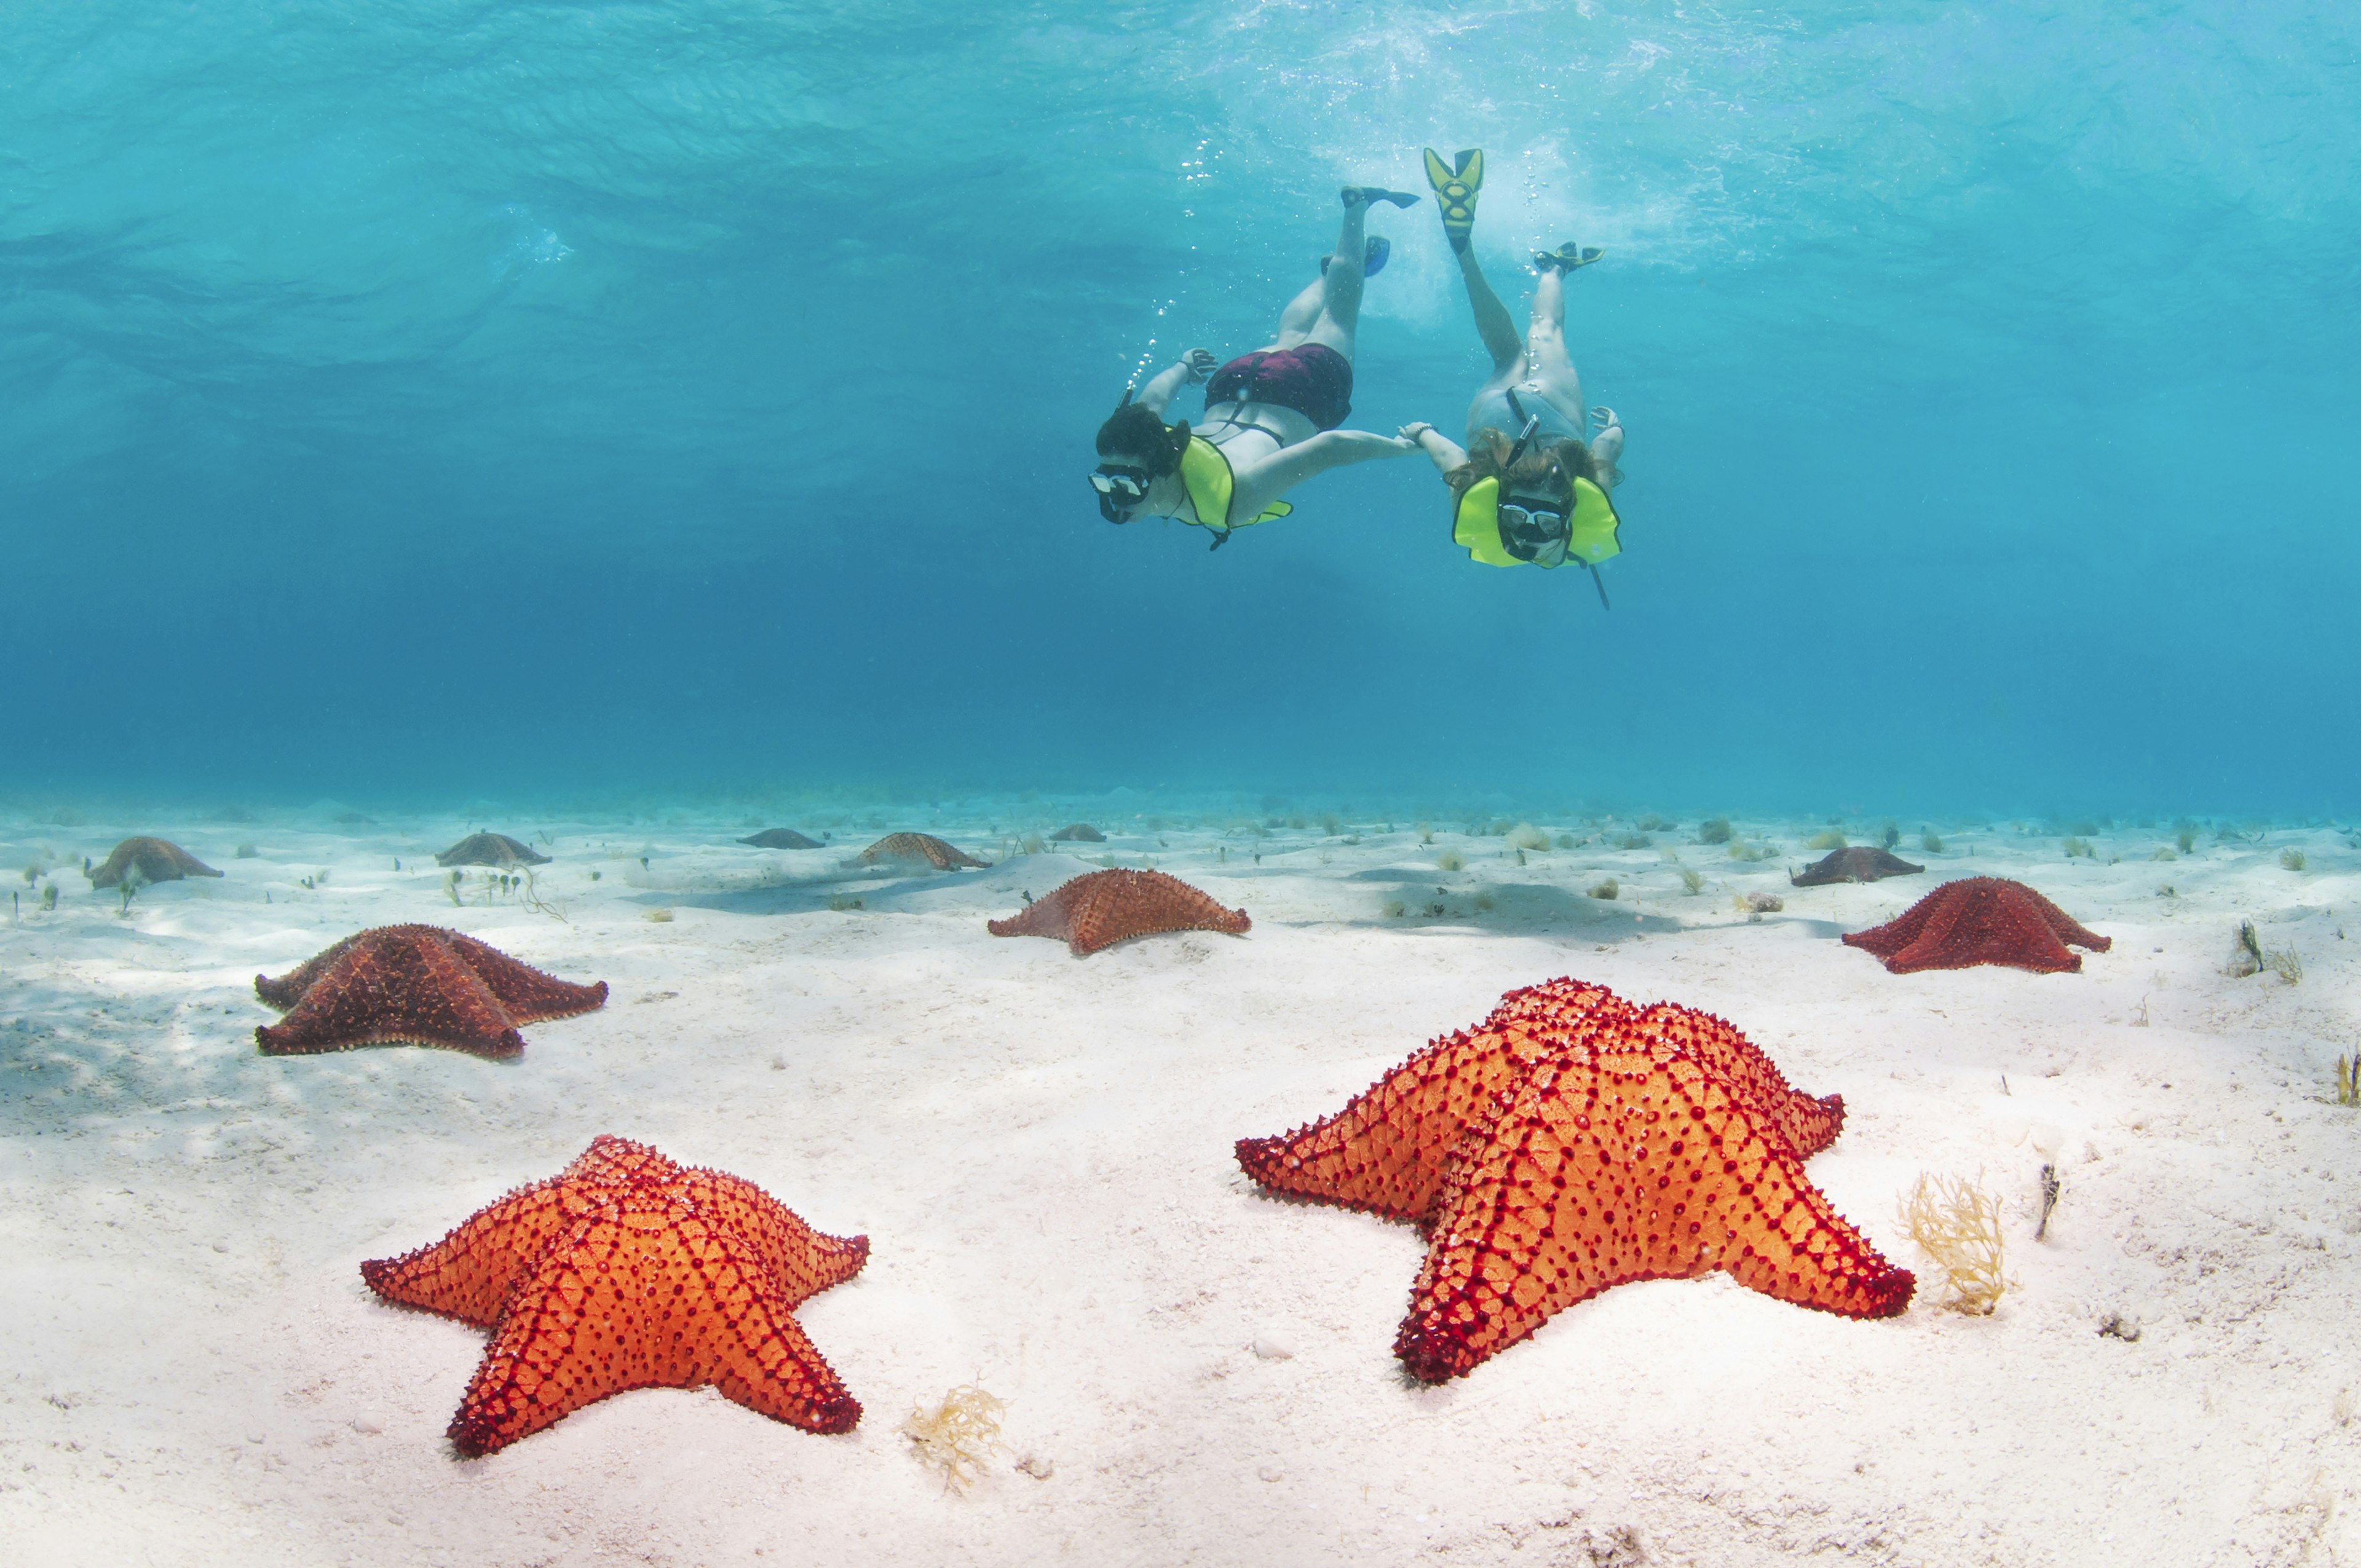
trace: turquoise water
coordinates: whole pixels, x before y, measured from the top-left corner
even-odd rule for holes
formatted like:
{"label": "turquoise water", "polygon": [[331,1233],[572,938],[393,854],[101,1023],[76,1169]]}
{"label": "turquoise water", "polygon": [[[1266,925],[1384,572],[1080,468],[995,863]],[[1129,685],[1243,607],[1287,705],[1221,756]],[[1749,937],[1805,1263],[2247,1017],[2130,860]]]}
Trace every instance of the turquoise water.
{"label": "turquoise water", "polygon": [[[905,789],[1176,789],[1481,795],[1705,809],[2329,812],[2356,808],[2353,241],[2361,210],[2361,20],[2296,4],[1770,8],[1543,4],[872,5],[24,4],[12,8],[0,116],[0,521],[14,592],[0,631],[13,790],[376,802],[842,783]],[[1577,575],[1482,569],[1451,546],[1442,489],[1415,458],[1334,474],[1297,492],[1298,512],[1209,556],[1194,530],[1102,524],[1082,482],[1093,428],[1142,359],[1257,347],[1330,240],[1345,180],[1418,188],[1422,146],[1488,151],[1477,247],[1504,293],[1531,248],[1575,238],[1609,252],[1575,282],[1568,330],[1590,390],[1631,428],[1611,612]],[[1373,220],[1395,246],[1364,307],[1355,424],[1457,423],[1483,367],[1431,204]]]}

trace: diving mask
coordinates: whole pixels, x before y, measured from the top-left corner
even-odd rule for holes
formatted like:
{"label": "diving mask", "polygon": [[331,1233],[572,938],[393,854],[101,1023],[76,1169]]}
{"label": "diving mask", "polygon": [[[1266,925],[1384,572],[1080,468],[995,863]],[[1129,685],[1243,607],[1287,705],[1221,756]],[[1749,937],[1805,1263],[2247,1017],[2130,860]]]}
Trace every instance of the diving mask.
{"label": "diving mask", "polygon": [[1571,540],[1570,515],[1553,507],[1528,507],[1503,501],[1497,510],[1498,525],[1502,546],[1511,555],[1541,566],[1554,567],[1565,561]]}
{"label": "diving mask", "polygon": [[1145,502],[1153,478],[1146,469],[1135,466],[1107,464],[1102,465],[1088,478],[1097,495],[1099,509],[1104,520],[1119,524],[1125,521],[1121,511]]}

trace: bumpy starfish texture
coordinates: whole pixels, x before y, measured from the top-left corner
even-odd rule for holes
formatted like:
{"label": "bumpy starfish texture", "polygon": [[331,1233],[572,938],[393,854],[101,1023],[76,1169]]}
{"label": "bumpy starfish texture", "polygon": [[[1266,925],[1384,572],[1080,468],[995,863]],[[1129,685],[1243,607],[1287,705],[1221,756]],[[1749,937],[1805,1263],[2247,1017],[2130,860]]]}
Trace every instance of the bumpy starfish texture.
{"label": "bumpy starfish texture", "polygon": [[88,873],[95,889],[119,886],[128,873],[137,883],[150,883],[183,879],[190,876],[218,878],[225,873],[203,863],[174,843],[159,838],[142,836],[126,839],[115,846],[104,862]]}
{"label": "bumpy starfish texture", "polygon": [[756,847],[776,850],[820,849],[820,844],[795,830],[786,828],[770,828],[740,839],[740,843]]}
{"label": "bumpy starfish texture", "polygon": [[972,857],[939,838],[921,833],[897,832],[880,839],[861,853],[860,860],[873,862],[884,860],[925,861],[939,870],[950,870],[961,867],[982,868],[987,863]]}
{"label": "bumpy starfish texture", "polygon": [[1908,862],[1882,849],[1857,846],[1833,850],[1814,865],[1791,876],[1791,883],[1800,887],[1848,882],[1867,883],[1886,877],[1923,872],[1925,866]]}
{"label": "bumpy starfish texture", "polygon": [[1160,872],[1115,869],[1094,872],[1071,879],[1012,917],[986,923],[994,936],[1040,936],[1066,941],[1074,956],[1085,956],[1134,937],[1189,930],[1208,930],[1243,936],[1252,926],[1245,909],[1227,909],[1200,889]]}
{"label": "bumpy starfish texture", "polygon": [[491,1330],[485,1354],[446,1434],[464,1455],[484,1456],[595,1401],[632,1388],[718,1387],[732,1402],[814,1432],[849,1431],[862,1411],[791,1314],[807,1298],[858,1273],[868,1258],[868,1238],[825,1236],[752,1183],[731,1175],[678,1165],[646,1146],[603,1135],[559,1177],[519,1190],[473,1215],[439,1242],[401,1257],[363,1262],[362,1277],[379,1297]]}
{"label": "bumpy starfish texture", "polygon": [[1075,823],[1050,834],[1049,839],[1054,841],[1073,842],[1104,842],[1104,835],[1093,825],[1086,823]]}
{"label": "bumpy starfish texture", "polygon": [[368,929],[335,944],[281,978],[257,975],[254,985],[261,1001],[287,1014],[279,1025],[257,1027],[256,1041],[266,1055],[317,1054],[390,1042],[438,1046],[494,1058],[515,1057],[524,1046],[517,1025],[587,1013],[602,1006],[609,991],[605,981],[585,986],[563,981],[461,933],[427,926],[411,925]]}
{"label": "bumpy starfish texture", "polygon": [[529,846],[506,835],[479,831],[464,839],[434,857],[437,864],[444,867],[471,865],[508,868],[520,865],[549,864],[550,857],[539,854]]}
{"label": "bumpy starfish texture", "polygon": [[1438,1039],[1330,1118],[1280,1137],[1240,1140],[1236,1157],[1247,1175],[1275,1191],[1416,1223],[1432,1244],[1393,1348],[1413,1376],[1431,1382],[1456,1376],[1531,1334],[1556,1312],[1620,1282],[1727,1271],[1749,1287],[1783,1300],[1857,1318],[1895,1315],[1908,1305],[1915,1277],[1888,1264],[1803,1176],[1803,1161],[1832,1142],[1844,1121],[1841,1097],[1812,1098],[1790,1088],[1775,1066],[1735,1028],[1715,1016],[1669,1003],[1637,1009],[1603,988],[1564,978],[1509,994],[1481,1025]]}
{"label": "bumpy starfish texture", "polygon": [[1936,888],[1894,921],[1868,930],[1843,935],[1842,942],[1879,956],[1892,973],[1990,964],[2009,966],[2039,972],[2080,972],[2083,958],[2068,950],[2068,943],[2099,952],[2108,951],[2113,942],[2084,928],[2037,891],[2014,880],[1980,877],[1949,882]]}

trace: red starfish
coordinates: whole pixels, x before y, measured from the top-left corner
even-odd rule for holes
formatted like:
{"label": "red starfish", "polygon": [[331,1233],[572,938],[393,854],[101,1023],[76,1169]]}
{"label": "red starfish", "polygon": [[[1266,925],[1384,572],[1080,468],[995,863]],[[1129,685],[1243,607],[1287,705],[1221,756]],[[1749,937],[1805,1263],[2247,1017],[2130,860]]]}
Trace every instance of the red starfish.
{"label": "red starfish", "polygon": [[255,977],[258,997],[287,1014],[278,1025],[258,1027],[257,1041],[264,1054],[315,1054],[389,1042],[440,1046],[493,1058],[515,1057],[524,1045],[516,1025],[585,1013],[601,1007],[609,992],[604,981],[587,987],[560,981],[464,934],[427,926],[409,925],[369,929],[342,940],[281,978]]}
{"label": "red starfish", "polygon": [[952,870],[960,867],[983,868],[987,863],[968,855],[946,840],[923,833],[897,832],[880,839],[861,853],[860,860],[873,862],[887,859],[910,861],[924,860],[939,870]]}
{"label": "red starfish", "polygon": [[1834,1140],[1844,1118],[1840,1097],[1815,1100],[1789,1088],[1774,1065],[1724,1020],[1669,1003],[1639,1010],[1603,989],[1565,978],[1509,994],[1483,1025],[1437,1040],[1328,1120],[1281,1137],[1241,1140],[1236,1155],[1245,1172],[1268,1189],[1418,1223],[1432,1243],[1394,1348],[1413,1376],[1433,1382],[1457,1376],[1532,1333],[1556,1312],[1622,1281],[1728,1271],[1747,1286],[1786,1301],[1859,1318],[1893,1315],[1905,1309],[1916,1280],[1887,1263],[1803,1176],[1802,1161]]}
{"label": "red starfish", "polygon": [[1929,969],[1959,969],[1982,964],[2005,965],[2040,972],[2081,971],[2082,958],[2067,950],[2069,943],[2103,953],[2111,948],[2111,939],[2091,933],[2036,890],[2013,880],[1982,877],[1954,881],[1937,887],[1894,921],[1869,930],[1843,935],[1843,942],[1882,958],[1890,972],[1903,973]]}
{"label": "red starfish", "polygon": [[1084,956],[1137,936],[1199,929],[1242,936],[1252,925],[1244,909],[1229,910],[1201,890],[1163,872],[1115,869],[1076,876],[1011,918],[987,922],[993,936],[1041,936],[1067,941],[1074,956]]}
{"label": "red starfish", "polygon": [[862,1410],[790,1314],[808,1297],[859,1272],[868,1256],[868,1238],[824,1236],[752,1184],[719,1172],[678,1166],[646,1146],[603,1135],[559,1177],[518,1190],[472,1215],[440,1242],[398,1258],[362,1264],[363,1279],[382,1298],[492,1330],[487,1351],[446,1435],[469,1457],[489,1453],[598,1399],[635,1387],[718,1386],[730,1399],[781,1421],[825,1433],[851,1431]]}

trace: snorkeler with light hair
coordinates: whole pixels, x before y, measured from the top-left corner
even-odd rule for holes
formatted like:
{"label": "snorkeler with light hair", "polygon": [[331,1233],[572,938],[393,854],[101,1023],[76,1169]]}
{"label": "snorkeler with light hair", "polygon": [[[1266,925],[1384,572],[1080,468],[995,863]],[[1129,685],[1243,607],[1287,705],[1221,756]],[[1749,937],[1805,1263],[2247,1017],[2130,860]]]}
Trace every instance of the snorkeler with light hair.
{"label": "snorkeler with light hair", "polygon": [[1485,279],[1469,242],[1484,169],[1481,150],[1461,151],[1452,165],[1427,148],[1425,162],[1481,338],[1494,367],[1470,405],[1465,450],[1425,422],[1400,427],[1440,470],[1453,495],[1454,538],[1476,561],[1501,567],[1528,564],[1548,568],[1572,561],[1589,570],[1605,603],[1596,566],[1620,552],[1620,520],[1608,495],[1622,478],[1618,465],[1625,432],[1611,408],[1587,409],[1581,380],[1566,349],[1564,325],[1565,277],[1601,259],[1601,250],[1567,244],[1532,258],[1537,277],[1527,331],[1521,337],[1509,312]]}
{"label": "snorkeler with light hair", "polygon": [[[1345,212],[1334,252],[1322,261],[1322,273],[1284,309],[1273,343],[1219,366],[1211,351],[1198,347],[1136,389],[1130,388],[1095,438],[1100,465],[1090,477],[1103,518],[1118,525],[1148,517],[1170,517],[1210,531],[1217,550],[1236,529],[1286,515],[1293,509],[1279,498],[1300,483],[1330,469],[1375,458],[1406,455],[1418,448],[1411,438],[1339,428],[1350,411],[1356,328],[1365,281],[1384,266],[1389,242],[1364,235],[1367,208],[1378,201],[1407,208],[1422,199],[1414,194],[1356,185],[1341,192]],[[1167,426],[1163,413],[1181,387],[1207,379],[1204,422]]]}

